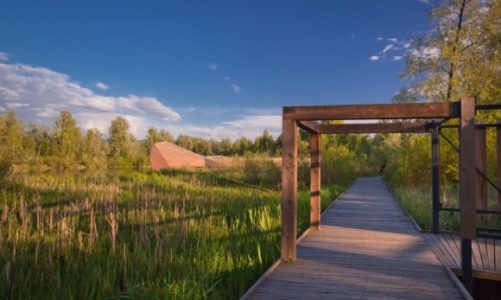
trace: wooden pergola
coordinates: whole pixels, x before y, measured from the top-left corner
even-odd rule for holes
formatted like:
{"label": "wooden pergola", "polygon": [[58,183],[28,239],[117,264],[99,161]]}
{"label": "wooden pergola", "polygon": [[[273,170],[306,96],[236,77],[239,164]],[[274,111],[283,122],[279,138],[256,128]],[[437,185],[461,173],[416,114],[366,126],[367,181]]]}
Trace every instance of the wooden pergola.
{"label": "wooden pergola", "polygon": [[[281,203],[282,217],[281,240],[281,262],[292,262],[296,261],[297,217],[298,141],[298,126],[311,134],[311,169],[310,200],[311,206],[310,221],[312,230],[320,230],[321,203],[320,134],[371,133],[428,133],[432,135],[433,195],[433,230],[438,232],[439,191],[439,131],[441,122],[451,119],[459,119],[459,156],[460,178],[459,182],[460,208],[461,265],[464,285],[468,290],[472,291],[472,240],[477,237],[476,222],[476,197],[478,182],[475,153],[481,148],[476,148],[475,103],[474,98],[463,98],[458,102],[356,105],[330,106],[300,106],[283,108],[282,135],[283,162],[282,167],[282,198]],[[344,124],[328,125],[319,123],[318,121],[335,120],[391,120],[399,120],[391,123]],[[485,150],[485,137],[483,142]]]}

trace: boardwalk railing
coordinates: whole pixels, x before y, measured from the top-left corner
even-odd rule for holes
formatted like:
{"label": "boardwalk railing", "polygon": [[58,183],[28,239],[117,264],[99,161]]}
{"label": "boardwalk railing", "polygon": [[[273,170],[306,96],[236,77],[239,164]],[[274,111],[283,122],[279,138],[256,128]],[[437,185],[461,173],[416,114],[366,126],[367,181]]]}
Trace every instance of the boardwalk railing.
{"label": "boardwalk railing", "polygon": [[[501,109],[501,106],[476,106],[474,98],[464,97],[459,102],[388,104],[326,106],[300,106],[283,108],[282,129],[282,147],[283,151],[282,176],[282,201],[281,262],[294,262],[297,256],[296,249],[297,202],[298,126],[311,134],[311,179],[310,190],[311,214],[310,218],[312,229],[320,230],[320,192],[321,188],[320,175],[320,134],[355,133],[431,133],[433,160],[433,230],[439,232],[439,211],[447,208],[441,208],[439,198],[440,193],[439,178],[440,174],[439,163],[439,150],[440,128],[446,128],[445,122],[452,119],[458,119],[459,139],[459,146],[456,147],[459,153],[460,178],[459,182],[460,198],[460,209],[461,266],[463,277],[463,283],[468,290],[472,292],[472,240],[477,238],[476,218],[478,203],[483,206],[485,177],[478,177],[486,174],[484,160],[485,144],[482,129],[492,125],[477,126],[475,122],[476,109]],[[339,120],[373,120],[377,119],[395,119],[393,123],[341,124],[321,124],[316,121]],[[481,153],[481,163],[477,164],[476,152]],[[498,149],[501,149],[501,142],[498,134]],[[501,162],[501,151],[498,151],[498,162]],[[498,164],[498,174],[501,174],[501,163]],[[497,184],[501,186],[501,178]],[[497,199],[501,199],[500,193]]]}

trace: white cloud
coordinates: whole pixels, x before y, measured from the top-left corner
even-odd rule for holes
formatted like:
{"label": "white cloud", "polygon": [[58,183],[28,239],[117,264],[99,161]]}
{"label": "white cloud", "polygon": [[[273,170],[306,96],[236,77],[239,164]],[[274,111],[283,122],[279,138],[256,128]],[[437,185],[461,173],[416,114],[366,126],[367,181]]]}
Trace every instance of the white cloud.
{"label": "white cloud", "polygon": [[184,134],[206,138],[218,139],[227,138],[234,140],[243,136],[253,139],[262,134],[266,128],[273,136],[278,137],[281,131],[281,115],[248,115],[239,119],[223,122],[211,127],[186,124],[186,125],[167,126],[166,129],[175,135]]}
{"label": "white cloud", "polygon": [[110,87],[102,82],[96,82],[95,86],[100,89],[103,90],[108,90],[109,88]]}
{"label": "white cloud", "polygon": [[426,60],[438,58],[440,54],[440,49],[436,47],[425,47],[423,48],[413,49],[409,51],[409,54],[414,57],[417,58]]}
{"label": "white cloud", "polygon": [[208,68],[213,71],[217,70],[219,68],[218,64],[214,63],[210,63],[209,65],[208,63]]}
{"label": "white cloud", "polygon": [[282,117],[279,115],[250,115],[238,120],[222,122],[235,128],[241,128],[243,129],[255,127],[257,126],[262,128],[262,127],[270,129],[280,129],[281,125]]}
{"label": "white cloud", "polygon": [[82,127],[86,129],[95,126],[102,131],[106,132],[112,119],[120,115],[125,116],[131,123],[131,131],[138,133],[138,137],[142,137],[144,127],[152,126],[163,127],[171,121],[178,121],[181,117],[178,112],[167,106],[154,97],[143,97],[131,94],[119,97],[103,96],[70,80],[68,75],[56,72],[46,68],[20,64],[14,64],[0,63],[0,106],[15,109],[23,119],[39,122],[51,125],[58,113],[62,110],[69,110]]}
{"label": "white cloud", "polygon": [[232,79],[228,76],[225,76],[224,79],[225,81],[229,81]]}
{"label": "white cloud", "polygon": [[6,110],[4,107],[0,106],[0,112],[5,112]]}
{"label": "white cloud", "polygon": [[371,56],[370,60],[373,61],[381,60],[382,61],[398,61],[402,60],[409,51],[407,50],[412,47],[413,39],[407,39],[399,40],[396,38],[388,38],[378,37],[377,40],[380,41],[389,41],[385,47],[375,55]]}
{"label": "white cloud", "polygon": [[430,0],[416,0],[419,2],[427,4],[430,3]]}
{"label": "white cloud", "polygon": [[241,92],[241,87],[233,83],[232,83],[229,85],[232,90],[235,94],[240,94]]}
{"label": "white cloud", "polygon": [[0,61],[8,61],[9,59],[9,55],[7,53],[3,52],[0,51]]}
{"label": "white cloud", "polygon": [[390,44],[386,46],[382,51],[382,53],[386,53],[387,52],[394,48],[394,45],[392,44]]}
{"label": "white cloud", "polygon": [[21,103],[15,102],[13,103],[6,103],[6,106],[10,109],[15,109],[19,108],[31,106],[30,105],[29,103]]}

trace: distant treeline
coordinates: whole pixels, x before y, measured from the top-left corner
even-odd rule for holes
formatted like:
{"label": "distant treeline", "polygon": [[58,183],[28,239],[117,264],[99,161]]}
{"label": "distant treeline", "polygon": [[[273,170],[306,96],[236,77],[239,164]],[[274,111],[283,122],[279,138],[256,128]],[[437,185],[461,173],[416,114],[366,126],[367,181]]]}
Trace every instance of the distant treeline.
{"label": "distant treeline", "polygon": [[162,141],[168,141],[200,154],[207,155],[213,155],[240,156],[259,153],[271,156],[280,155],[280,137],[276,139],[266,130],[253,141],[244,136],[234,141],[227,138],[221,140],[207,139],[181,134],[175,140],[170,132],[163,129],[149,128],[147,135],[144,139],[138,139],[129,132],[129,123],[124,117],[118,117],[111,122],[108,132],[107,137],[97,129],[82,130],[77,124],[71,113],[67,111],[61,111],[52,128],[23,121],[18,118],[14,110],[0,115],[0,161],[6,161],[16,165],[43,166],[60,169],[71,168],[93,168],[107,166],[143,166],[149,164],[148,157],[153,144]]}

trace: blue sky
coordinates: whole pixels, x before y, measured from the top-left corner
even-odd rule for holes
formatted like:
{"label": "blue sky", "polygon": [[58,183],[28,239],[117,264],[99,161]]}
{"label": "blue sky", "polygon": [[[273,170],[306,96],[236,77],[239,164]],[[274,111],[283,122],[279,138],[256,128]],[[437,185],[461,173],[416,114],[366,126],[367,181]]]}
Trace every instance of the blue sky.
{"label": "blue sky", "polygon": [[51,124],[59,110],[71,110],[82,128],[97,127],[105,132],[110,120],[118,115],[126,116],[131,123],[133,133],[141,137],[149,126],[168,129],[176,135],[182,133],[216,138],[245,136],[254,137],[266,128],[276,135],[280,130],[281,106],[388,102],[403,84],[397,75],[404,70],[405,53],[409,50],[409,39],[428,30],[428,16],[431,6],[425,0],[333,1],[79,1],[10,1],[3,3],[0,15],[0,111],[15,109],[21,117],[30,121]]}

